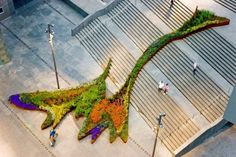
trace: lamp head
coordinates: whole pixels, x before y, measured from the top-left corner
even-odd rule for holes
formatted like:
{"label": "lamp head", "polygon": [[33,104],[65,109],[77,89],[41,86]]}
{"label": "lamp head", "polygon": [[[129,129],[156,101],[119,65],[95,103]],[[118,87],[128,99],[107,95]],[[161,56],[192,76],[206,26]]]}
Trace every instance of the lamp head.
{"label": "lamp head", "polygon": [[47,24],[51,27],[54,27],[54,24]]}
{"label": "lamp head", "polygon": [[161,116],[165,117],[166,115],[166,113],[164,112],[162,112],[158,115]]}

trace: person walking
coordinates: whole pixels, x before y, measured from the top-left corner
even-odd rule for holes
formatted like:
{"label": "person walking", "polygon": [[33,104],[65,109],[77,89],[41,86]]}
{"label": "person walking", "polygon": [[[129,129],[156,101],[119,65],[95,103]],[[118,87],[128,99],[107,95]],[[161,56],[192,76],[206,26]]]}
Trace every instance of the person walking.
{"label": "person walking", "polygon": [[158,84],[158,91],[159,91],[163,90],[164,84],[163,80],[162,82],[161,80]]}
{"label": "person walking", "polygon": [[50,145],[53,147],[55,144],[56,140],[55,139],[58,134],[57,134],[55,129],[51,129],[53,130],[50,130],[50,136],[49,137],[50,141]]}
{"label": "person walking", "polygon": [[170,8],[171,7],[174,5],[174,0],[171,0]]}
{"label": "person walking", "polygon": [[197,68],[198,66],[197,62],[194,62],[193,67],[193,71],[192,69],[193,75],[196,75]]}
{"label": "person walking", "polygon": [[170,9],[174,4],[175,0],[171,0]]}
{"label": "person walking", "polygon": [[165,95],[169,90],[169,86],[167,82],[163,89]]}

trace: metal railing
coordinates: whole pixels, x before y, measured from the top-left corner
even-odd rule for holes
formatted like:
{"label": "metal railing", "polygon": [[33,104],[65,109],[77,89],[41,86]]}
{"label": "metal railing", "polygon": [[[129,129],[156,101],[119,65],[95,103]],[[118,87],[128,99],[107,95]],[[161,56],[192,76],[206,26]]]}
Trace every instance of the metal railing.
{"label": "metal railing", "polygon": [[84,28],[95,19],[99,17],[100,16],[104,15],[114,8],[115,7],[122,1],[124,0],[115,0],[111,2],[106,6],[104,8],[99,10],[92,14],[88,16],[75,28],[71,30],[71,31],[72,36],[76,36],[74,35],[78,33]]}

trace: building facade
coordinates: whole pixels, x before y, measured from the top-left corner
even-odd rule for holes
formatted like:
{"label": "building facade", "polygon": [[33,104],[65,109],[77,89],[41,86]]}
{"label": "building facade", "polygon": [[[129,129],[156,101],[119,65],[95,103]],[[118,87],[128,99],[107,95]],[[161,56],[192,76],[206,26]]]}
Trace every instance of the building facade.
{"label": "building facade", "polygon": [[14,13],[15,9],[17,9],[28,3],[32,1],[33,0],[0,0],[0,20],[2,20],[8,17],[12,14]]}

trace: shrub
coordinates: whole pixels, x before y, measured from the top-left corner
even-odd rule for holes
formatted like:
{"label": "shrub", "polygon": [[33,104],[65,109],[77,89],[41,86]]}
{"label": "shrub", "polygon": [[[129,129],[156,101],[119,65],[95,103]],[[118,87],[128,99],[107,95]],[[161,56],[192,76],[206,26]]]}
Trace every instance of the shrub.
{"label": "shrub", "polygon": [[52,112],[47,112],[47,116],[45,120],[41,126],[41,129],[44,129],[52,125],[54,121],[54,119],[51,113]]}

